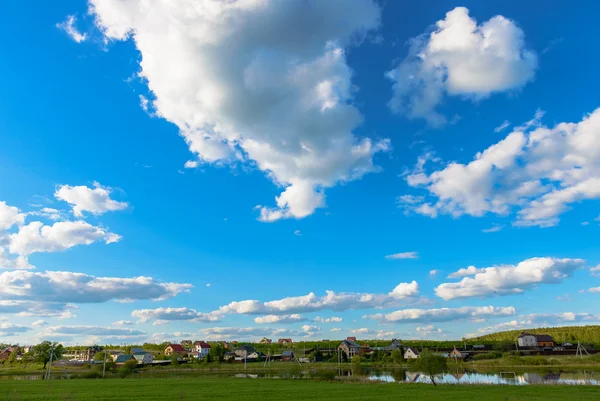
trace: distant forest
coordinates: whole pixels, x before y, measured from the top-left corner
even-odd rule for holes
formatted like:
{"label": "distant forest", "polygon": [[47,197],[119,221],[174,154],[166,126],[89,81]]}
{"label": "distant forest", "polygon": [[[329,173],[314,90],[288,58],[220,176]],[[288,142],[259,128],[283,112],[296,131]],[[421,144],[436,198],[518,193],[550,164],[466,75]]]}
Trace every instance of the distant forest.
{"label": "distant forest", "polygon": [[469,342],[478,341],[483,343],[494,342],[500,342],[509,341],[514,342],[523,331],[534,334],[546,334],[551,335],[556,343],[562,343],[567,342],[575,344],[579,341],[583,343],[589,343],[600,344],[600,325],[592,325],[590,326],[574,326],[556,327],[544,328],[526,329],[507,331],[494,333],[470,339]]}

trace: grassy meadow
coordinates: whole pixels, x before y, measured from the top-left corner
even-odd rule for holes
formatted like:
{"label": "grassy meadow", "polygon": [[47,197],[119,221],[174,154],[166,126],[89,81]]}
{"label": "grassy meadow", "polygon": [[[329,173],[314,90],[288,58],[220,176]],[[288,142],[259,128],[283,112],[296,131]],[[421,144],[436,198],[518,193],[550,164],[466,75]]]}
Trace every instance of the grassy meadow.
{"label": "grassy meadow", "polygon": [[0,400],[22,401],[35,400],[68,400],[72,401],[103,400],[141,400],[145,401],[186,400],[247,400],[251,399],[268,400],[309,400],[313,401],[326,400],[389,400],[394,399],[427,400],[496,400],[500,401],[515,400],[542,400],[546,401],[571,399],[584,400],[600,400],[600,388],[588,386],[470,386],[448,385],[435,386],[423,384],[342,383],[302,380],[238,379],[227,378],[161,379],[127,378],[116,380],[96,380],[92,379],[37,381],[0,381]]}

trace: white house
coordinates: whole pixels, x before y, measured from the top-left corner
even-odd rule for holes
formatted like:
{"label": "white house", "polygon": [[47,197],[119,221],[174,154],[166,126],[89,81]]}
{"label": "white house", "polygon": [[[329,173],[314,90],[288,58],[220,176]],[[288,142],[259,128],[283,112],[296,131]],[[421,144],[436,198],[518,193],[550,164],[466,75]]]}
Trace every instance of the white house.
{"label": "white house", "polygon": [[518,338],[518,345],[521,347],[537,347],[538,342],[537,341],[537,336],[529,333],[523,332]]}
{"label": "white house", "polygon": [[139,365],[140,364],[150,364],[152,363],[154,359],[154,355],[150,353],[145,352],[143,353],[139,353],[133,354],[133,356]]}
{"label": "white house", "polygon": [[211,346],[207,343],[203,341],[195,341],[194,344],[194,351],[198,353],[198,357],[199,359],[203,359],[209,353]]}
{"label": "white house", "polygon": [[408,347],[405,352],[404,355],[404,359],[417,359],[419,356],[419,352],[411,347]]}

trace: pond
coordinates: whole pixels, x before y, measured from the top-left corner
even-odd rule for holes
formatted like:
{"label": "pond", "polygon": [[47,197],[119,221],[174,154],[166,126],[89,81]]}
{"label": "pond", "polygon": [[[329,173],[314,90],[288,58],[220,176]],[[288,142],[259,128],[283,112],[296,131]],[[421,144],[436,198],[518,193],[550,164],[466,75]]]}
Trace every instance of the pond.
{"label": "pond", "polygon": [[[600,372],[572,371],[567,372],[558,370],[544,373],[540,372],[528,372],[524,373],[506,372],[488,372],[484,373],[476,372],[465,372],[447,373],[435,376],[435,382],[441,384],[490,384],[513,385],[544,384],[575,385],[600,385]],[[367,376],[370,380],[386,382],[417,383],[431,383],[430,377],[420,372],[401,371],[393,372],[373,371],[368,373]]]}

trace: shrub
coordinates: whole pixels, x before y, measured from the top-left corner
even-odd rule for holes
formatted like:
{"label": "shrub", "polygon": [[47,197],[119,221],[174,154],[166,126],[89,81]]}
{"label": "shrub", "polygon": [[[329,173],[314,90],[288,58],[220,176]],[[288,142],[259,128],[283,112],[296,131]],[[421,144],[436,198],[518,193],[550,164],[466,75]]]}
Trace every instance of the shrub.
{"label": "shrub", "polygon": [[102,378],[102,374],[101,371],[90,371],[79,376],[79,377],[87,379],[95,379]]}
{"label": "shrub", "polygon": [[124,367],[121,367],[118,372],[119,376],[119,377],[124,378],[128,376],[132,373],[132,371]]}

